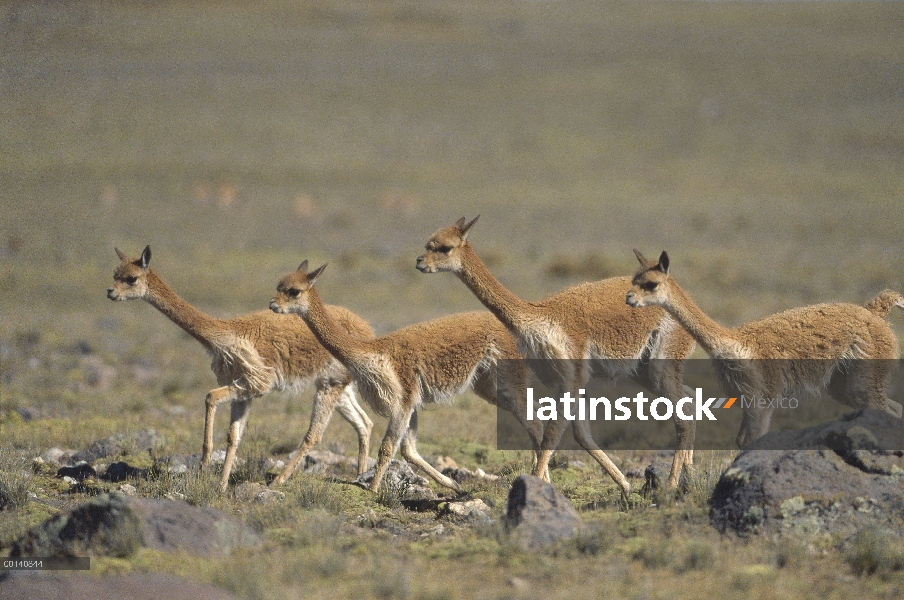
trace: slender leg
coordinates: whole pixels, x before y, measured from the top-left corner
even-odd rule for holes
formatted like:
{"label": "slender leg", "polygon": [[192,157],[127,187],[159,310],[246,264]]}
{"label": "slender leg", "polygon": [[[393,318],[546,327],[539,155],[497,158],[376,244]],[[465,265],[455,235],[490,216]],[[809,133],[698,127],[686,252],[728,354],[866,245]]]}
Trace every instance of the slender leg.
{"label": "slender leg", "polygon": [[405,460],[417,466],[423,470],[439,484],[457,491],[462,491],[457,482],[439,472],[419,455],[416,448],[416,440],[418,421],[418,414],[415,410],[411,416],[409,422],[409,426],[402,439],[401,444],[401,452]]}
{"label": "slender leg", "polygon": [[250,411],[251,399],[245,400],[232,401],[231,405],[230,426],[227,437],[227,447],[223,470],[219,487],[222,493],[227,489],[229,478],[236,456],[237,448],[245,429]]}
{"label": "slender leg", "polygon": [[279,475],[270,485],[274,486],[283,484],[298,467],[308,453],[321,439],[342,392],[342,386],[323,380],[318,380],[313,402],[311,419],[309,428],[294,456]]}
{"label": "slender leg", "polygon": [[370,437],[373,427],[373,423],[367,414],[356,400],[352,386],[348,384],[341,393],[335,409],[355,428],[358,438],[358,454],[357,469],[358,475],[363,474],[368,468]]}
{"label": "slender leg", "polygon": [[580,420],[573,421],[573,430],[575,439],[581,447],[585,449],[621,488],[624,496],[629,497],[631,490],[630,484],[618,468],[605,453],[597,447],[590,434],[587,422]]}
{"label": "slender leg", "polygon": [[389,418],[389,422],[378,452],[378,457],[374,477],[370,485],[371,491],[376,492],[379,490],[383,477],[389,465],[390,461],[395,453],[407,429],[413,410],[398,407],[398,411]]}
{"label": "slender leg", "polygon": [[206,411],[205,418],[205,430],[202,450],[201,467],[203,469],[209,466],[213,444],[213,436],[214,422],[216,407],[220,404],[227,401],[235,401],[240,397],[241,391],[234,386],[224,386],[210,391],[205,398]]}

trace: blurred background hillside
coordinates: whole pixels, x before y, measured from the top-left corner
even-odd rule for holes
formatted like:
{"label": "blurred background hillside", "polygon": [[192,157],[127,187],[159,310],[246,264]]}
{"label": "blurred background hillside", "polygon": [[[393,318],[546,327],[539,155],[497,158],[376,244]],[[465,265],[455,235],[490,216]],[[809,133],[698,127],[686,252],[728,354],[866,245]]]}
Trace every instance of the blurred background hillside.
{"label": "blurred background hillside", "polygon": [[41,388],[51,397],[67,368],[37,375],[27,362],[56,348],[79,348],[101,356],[107,365],[152,362],[163,393],[181,388],[192,410],[212,383],[201,348],[147,305],[110,303],[104,295],[117,261],[114,246],[136,256],[150,243],[157,271],[186,299],[218,317],[265,308],[279,276],[306,258],[331,265],[318,285],[327,302],[346,305],[371,321],[379,333],[448,312],[481,308],[464,286],[448,274],[423,276],[413,266],[429,234],[463,216],[483,215],[470,240],[498,276],[512,291],[532,300],[576,282],[634,271],[633,246],[652,256],[667,248],[676,276],[713,317],[732,325],[791,306],[835,300],[862,302],[884,288],[904,288],[904,4],[895,2],[461,2],[341,1],[0,3],[0,235],[3,383],[6,402],[35,402]]}

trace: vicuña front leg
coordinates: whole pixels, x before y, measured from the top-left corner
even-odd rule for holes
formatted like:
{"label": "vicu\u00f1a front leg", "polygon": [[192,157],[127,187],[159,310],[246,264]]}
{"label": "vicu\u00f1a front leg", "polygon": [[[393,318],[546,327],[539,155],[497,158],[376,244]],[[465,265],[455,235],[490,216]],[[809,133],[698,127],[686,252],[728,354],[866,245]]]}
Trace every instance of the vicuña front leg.
{"label": "vicu\u00f1a front leg", "polygon": [[389,418],[388,426],[378,452],[377,462],[373,479],[370,485],[370,490],[374,492],[379,491],[380,485],[391,460],[395,453],[408,427],[413,410],[404,411],[399,410]]}
{"label": "vicu\u00f1a front leg", "polygon": [[209,466],[211,458],[213,443],[213,432],[216,409],[219,404],[229,401],[231,402],[239,399],[241,392],[237,387],[229,385],[214,389],[209,392],[205,399],[206,410],[205,419],[205,428],[204,439],[202,449],[201,466],[202,470]]}

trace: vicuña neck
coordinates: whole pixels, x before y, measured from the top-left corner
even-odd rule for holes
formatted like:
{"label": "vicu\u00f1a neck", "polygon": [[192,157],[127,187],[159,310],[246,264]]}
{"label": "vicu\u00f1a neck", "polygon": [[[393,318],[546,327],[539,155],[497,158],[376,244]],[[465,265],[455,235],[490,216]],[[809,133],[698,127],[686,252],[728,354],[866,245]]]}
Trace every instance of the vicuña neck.
{"label": "vicu\u00f1a neck", "polygon": [[212,338],[223,329],[222,321],[200,311],[177,295],[154,271],[150,270],[147,275],[148,292],[146,298],[149,303],[210,350],[213,346]]}
{"label": "vicu\u00f1a neck", "polygon": [[365,344],[361,340],[357,340],[341,328],[335,322],[328,314],[316,290],[311,289],[309,293],[309,307],[307,313],[303,315],[304,320],[319,342],[338,360],[347,366],[356,361],[360,352],[366,350]]}
{"label": "vicu\u00f1a neck", "polygon": [[531,304],[512,293],[495,278],[469,245],[464,245],[461,254],[462,268],[456,273],[460,279],[491,312],[507,327],[511,329],[519,329],[524,321],[524,315],[534,310]]}
{"label": "vicu\u00f1a neck", "polygon": [[663,307],[668,313],[672,315],[707,353],[711,355],[721,355],[722,351],[735,345],[737,341],[731,330],[719,324],[709,317],[697,306],[686,292],[673,281],[671,287],[669,300]]}

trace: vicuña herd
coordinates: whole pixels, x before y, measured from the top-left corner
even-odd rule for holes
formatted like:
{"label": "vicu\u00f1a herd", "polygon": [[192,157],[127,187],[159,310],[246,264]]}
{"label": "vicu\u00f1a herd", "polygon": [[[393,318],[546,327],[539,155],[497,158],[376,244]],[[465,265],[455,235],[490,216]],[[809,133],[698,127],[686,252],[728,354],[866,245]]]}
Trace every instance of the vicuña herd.
{"label": "vicu\u00f1a herd", "polygon": [[[220,386],[207,393],[202,468],[211,462],[215,408],[228,400],[232,408],[220,488],[225,491],[253,400],[274,390],[314,382],[315,394],[309,429],[295,455],[270,485],[283,484],[321,437],[334,410],[350,423],[358,437],[358,474],[366,472],[372,421],[355,400],[354,388],[373,410],[388,420],[370,489],[376,492],[396,450],[441,485],[457,490],[460,486],[421,457],[416,448],[418,410],[426,404],[442,403],[469,388],[485,400],[512,412],[527,431],[534,449],[533,475],[549,480],[549,462],[569,421],[558,419],[542,422],[525,418],[528,369],[574,395],[590,378],[588,358],[602,370],[594,376],[631,378],[656,395],[674,398],[692,395],[683,382],[683,364],[697,342],[711,358],[725,394],[768,398],[825,388],[832,397],[849,407],[883,409],[901,418],[903,406],[887,396],[888,379],[900,349],[886,318],[894,305],[904,310],[904,295],[886,290],[863,306],[845,303],[821,304],[787,310],[732,329],[708,318],[671,276],[668,254],[651,261],[635,250],[640,267],[633,277],[616,277],[574,286],[539,301],[526,301],[504,287],[480,259],[467,238],[476,220],[461,220],[432,234],[415,266],[423,273],[453,272],[490,311],[461,313],[415,324],[377,338],[368,322],[343,307],[323,304],[315,285],[327,265],[309,271],[307,261],[280,280],[269,309],[226,320],[206,315],[178,296],[150,267],[150,247],[133,259],[116,250],[121,261],[107,294],[111,300],[144,299],[201,343],[213,357],[211,367]],[[570,421],[575,439],[628,495],[632,489],[624,475],[594,441],[585,420]],[[674,488],[684,467],[692,468],[695,422],[674,416],[678,443],[667,484]],[[745,408],[736,444],[743,448],[769,431],[772,410],[755,404]]]}

